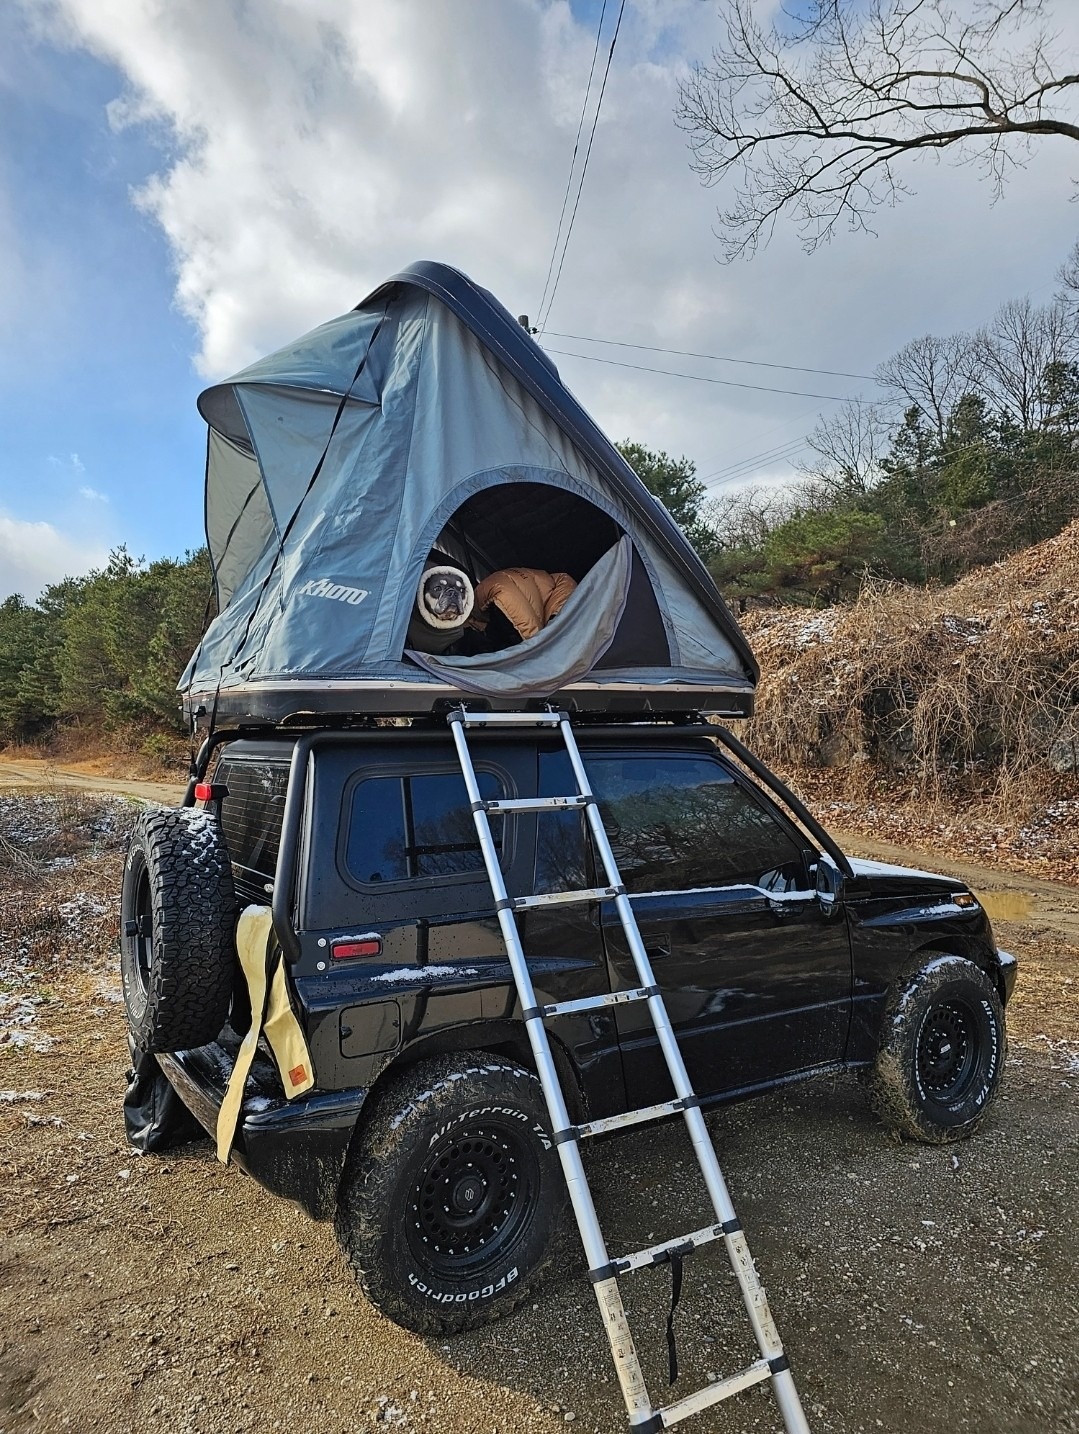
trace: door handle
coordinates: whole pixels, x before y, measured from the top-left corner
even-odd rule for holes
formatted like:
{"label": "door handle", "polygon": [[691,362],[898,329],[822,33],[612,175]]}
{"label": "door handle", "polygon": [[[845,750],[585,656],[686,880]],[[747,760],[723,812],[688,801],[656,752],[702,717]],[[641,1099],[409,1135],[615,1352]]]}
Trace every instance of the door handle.
{"label": "door handle", "polygon": [[653,944],[646,946],[646,954],[650,961],[663,958],[669,958],[671,954],[671,943],[669,935],[660,936]]}

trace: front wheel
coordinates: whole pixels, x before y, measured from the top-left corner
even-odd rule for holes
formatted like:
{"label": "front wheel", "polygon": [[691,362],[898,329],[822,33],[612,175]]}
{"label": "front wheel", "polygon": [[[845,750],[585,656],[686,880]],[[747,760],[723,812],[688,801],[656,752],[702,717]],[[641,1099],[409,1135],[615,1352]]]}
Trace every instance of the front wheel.
{"label": "front wheel", "polygon": [[564,1218],[567,1199],[539,1082],[530,1071],[496,1058],[466,1052],[422,1063],[379,1091],[347,1163],[338,1203],[336,1232],[372,1304],[395,1322],[421,1333],[457,1333],[508,1314],[538,1285],[552,1257],[552,1242]]}
{"label": "front wheel", "polygon": [[968,1137],[980,1126],[999,1085],[1007,1050],[1002,1002],[987,975],[970,961],[950,954],[935,957],[896,986],[885,1005],[879,1054],[866,1082],[870,1101],[877,1114],[902,1134],[927,1143],[942,1143]]}

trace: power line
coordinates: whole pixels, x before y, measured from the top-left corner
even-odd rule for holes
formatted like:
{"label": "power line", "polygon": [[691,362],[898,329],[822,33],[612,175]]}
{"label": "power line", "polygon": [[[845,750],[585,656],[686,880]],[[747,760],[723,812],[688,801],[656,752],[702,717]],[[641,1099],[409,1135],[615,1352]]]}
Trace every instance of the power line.
{"label": "power line", "polygon": [[551,278],[558,249],[580,143],[602,32],[607,0],[603,0],[592,59],[576,137],[564,194],[551,256],[542,294],[537,311],[537,315],[542,312]]}
{"label": "power line", "polygon": [[538,316],[537,323],[541,331],[545,319],[552,309],[577,212],[604,97],[606,85],[625,7],[626,0],[621,0],[617,20],[608,55],[588,143],[585,154],[573,208],[563,244],[562,251],[545,312]]}
{"label": "power line", "polygon": [[600,363],[629,369],[740,389],[804,397],[833,402],[848,402],[861,405],[872,401],[845,395],[829,395],[739,382],[634,364],[611,359],[559,350],[551,348],[546,352],[590,362]]}
{"label": "power line", "polygon": [[[777,433],[787,431],[794,427],[798,427],[800,436],[805,434],[805,421],[809,416],[808,412],[805,417],[785,418],[746,438],[729,445],[728,454],[731,464],[741,461],[730,456],[748,449],[753,449],[757,443]],[[792,437],[781,442],[777,441],[777,446],[783,447],[796,440]],[[727,467],[721,466],[716,472],[725,472]]]}
{"label": "power line", "polygon": [[807,447],[806,439],[799,439],[775,449],[744,459],[740,462],[702,476],[700,481],[718,487],[725,483],[744,476],[755,468],[765,464],[791,461]]}
{"label": "power line", "polygon": [[780,458],[786,455],[788,451],[796,451],[806,447],[806,438],[798,437],[769,449],[732,462],[708,473],[701,479],[704,481],[723,476],[733,471],[762,462]]}
{"label": "power line", "polygon": [[636,343],[587,337],[545,330],[553,337],[679,356],[685,356],[714,361],[795,372],[861,379],[873,382],[879,382],[873,376],[859,373],[827,370],[802,366],[796,366],[737,358],[719,355],[652,346]]}

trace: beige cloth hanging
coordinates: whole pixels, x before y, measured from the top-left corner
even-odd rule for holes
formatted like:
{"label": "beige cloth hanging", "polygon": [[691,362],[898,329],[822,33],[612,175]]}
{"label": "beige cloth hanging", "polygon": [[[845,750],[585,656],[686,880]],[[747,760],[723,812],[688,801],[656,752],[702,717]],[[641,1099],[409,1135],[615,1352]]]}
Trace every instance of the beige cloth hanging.
{"label": "beige cloth hanging", "polygon": [[240,1046],[217,1120],[217,1158],[227,1165],[241,1111],[244,1090],[261,1034],[265,1034],[277,1066],[286,1096],[291,1099],[314,1087],[313,1067],[307,1042],[290,1000],[281,952],[273,933],[271,909],[253,904],[241,912],[236,931],[237,953],[250,998],[252,1023]]}

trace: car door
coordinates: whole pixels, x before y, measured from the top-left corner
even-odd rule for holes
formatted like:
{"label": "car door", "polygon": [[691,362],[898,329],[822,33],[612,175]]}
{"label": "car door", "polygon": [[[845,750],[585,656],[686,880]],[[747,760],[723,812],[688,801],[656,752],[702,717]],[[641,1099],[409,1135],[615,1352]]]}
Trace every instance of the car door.
{"label": "car door", "polygon": [[[757,791],[708,750],[588,751],[586,763],[610,840],[696,1091],[704,1097],[725,1094],[842,1060],[847,1035],[851,990],[850,945],[842,914],[818,900],[806,839]],[[615,1008],[629,1101],[647,1101],[667,1080],[650,1019],[643,1003]],[[600,917],[614,989],[639,984],[613,902],[602,904]]]}

